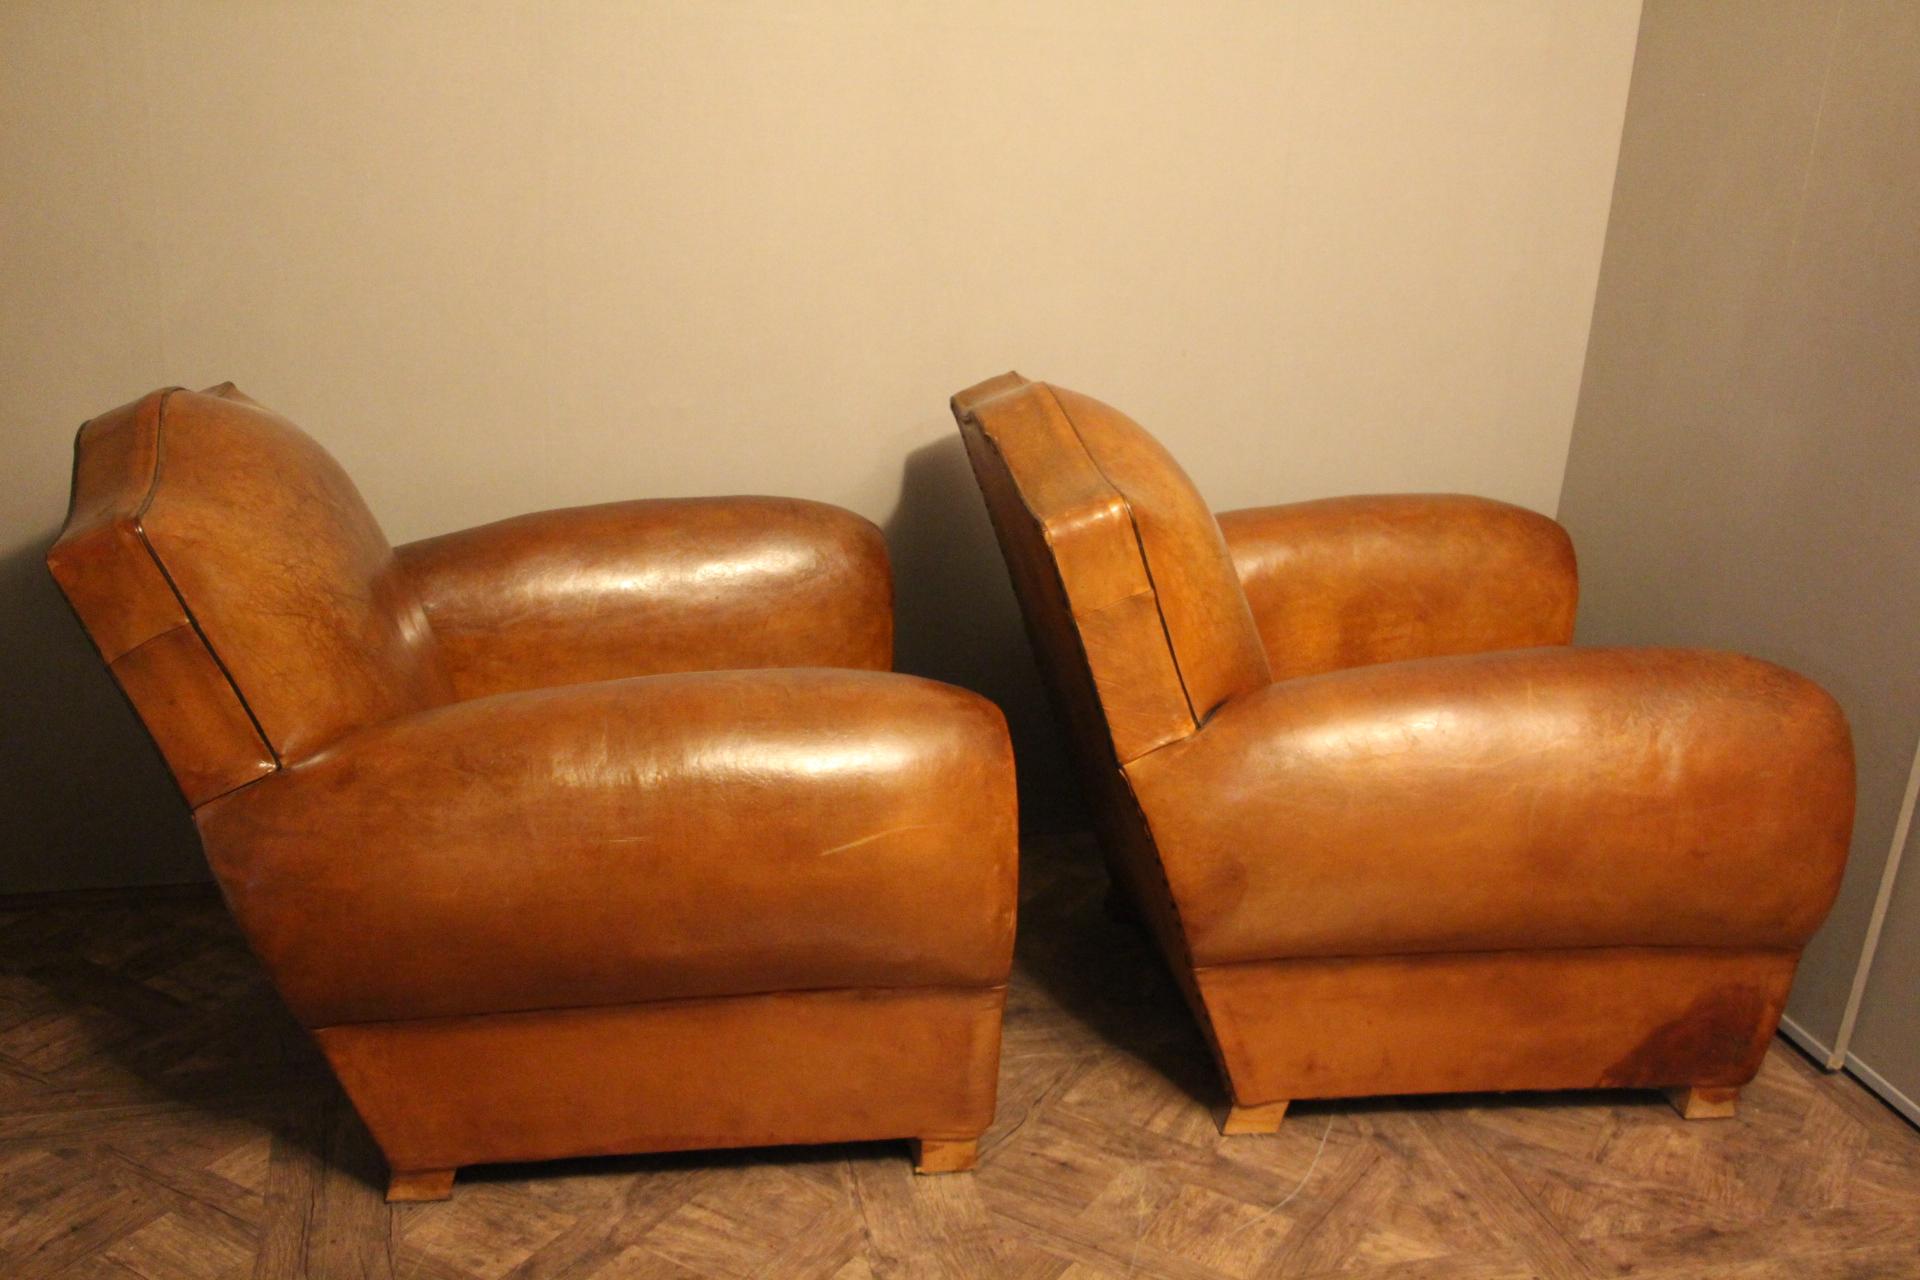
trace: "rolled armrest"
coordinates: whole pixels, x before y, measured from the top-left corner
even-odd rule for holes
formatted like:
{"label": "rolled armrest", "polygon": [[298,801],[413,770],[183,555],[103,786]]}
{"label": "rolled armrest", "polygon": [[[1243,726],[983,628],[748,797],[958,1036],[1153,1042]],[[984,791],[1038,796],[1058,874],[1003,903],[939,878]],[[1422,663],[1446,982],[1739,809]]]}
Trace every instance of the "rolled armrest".
{"label": "rolled armrest", "polygon": [[679,671],[809,666],[886,670],[892,663],[892,587],[884,540],[872,522],[827,504],[779,498],[732,498],[633,501],[531,514],[406,545],[396,551],[424,606],[459,694],[468,698],[512,690]]}
{"label": "rolled armrest", "polygon": [[1682,650],[1545,648],[1378,666],[1294,680],[1228,702],[1199,732],[1125,766],[1164,864],[1197,964],[1278,958],[1594,946],[1800,948],[1824,918],[1840,883],[1853,813],[1853,761],[1847,725],[1836,703],[1816,685],[1774,665],[1729,654]]}
{"label": "rolled armrest", "polygon": [[1404,659],[1569,643],[1578,593],[1573,545],[1563,528],[1545,516],[1501,502],[1460,495],[1389,495],[1346,497],[1223,513],[1218,519],[1258,626],[1275,680]]}
{"label": "rolled armrest", "polygon": [[350,735],[319,754],[201,808],[198,816],[210,861],[240,922],[294,1012],[310,1025],[833,987],[990,986],[1004,981],[1010,963],[1016,868],[1014,776],[1003,720],[991,702],[949,686],[887,673],[798,670],[667,675],[511,694],[454,704]]}

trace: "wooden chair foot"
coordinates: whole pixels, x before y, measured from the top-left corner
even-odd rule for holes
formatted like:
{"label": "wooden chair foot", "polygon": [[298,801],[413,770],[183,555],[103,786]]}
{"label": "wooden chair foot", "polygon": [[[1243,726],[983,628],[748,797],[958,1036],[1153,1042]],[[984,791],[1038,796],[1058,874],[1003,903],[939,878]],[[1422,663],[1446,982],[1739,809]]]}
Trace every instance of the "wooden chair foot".
{"label": "wooden chair foot", "polygon": [[1220,1126],[1222,1135],[1231,1136],[1275,1133],[1281,1126],[1289,1106],[1288,1100],[1264,1104],[1230,1106]]}
{"label": "wooden chair foot", "polygon": [[978,1157],[978,1140],[913,1139],[914,1170],[918,1174],[936,1174],[966,1171],[974,1168]]}
{"label": "wooden chair foot", "polygon": [[1685,1120],[1725,1119],[1735,1116],[1739,1089],[1735,1087],[1690,1086],[1665,1090],[1668,1101]]}
{"label": "wooden chair foot", "polygon": [[430,1202],[450,1199],[455,1176],[455,1169],[443,1169],[396,1171],[391,1172],[386,1198],[389,1203]]}

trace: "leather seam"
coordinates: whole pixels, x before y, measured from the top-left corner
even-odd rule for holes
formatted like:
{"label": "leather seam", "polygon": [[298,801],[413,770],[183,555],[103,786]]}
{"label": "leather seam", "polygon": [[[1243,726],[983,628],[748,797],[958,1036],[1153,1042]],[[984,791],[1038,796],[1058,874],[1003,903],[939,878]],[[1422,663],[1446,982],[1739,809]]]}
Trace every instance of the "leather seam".
{"label": "leather seam", "polygon": [[1193,977],[1191,1002],[1195,1007],[1223,1075],[1231,1077],[1219,1048],[1218,1033],[1213,1016],[1199,987],[1200,971],[1178,898],[1172,886],[1160,840],[1140,800],[1131,777],[1123,766],[1120,770],[1121,781],[1141,827],[1152,846],[1156,881],[1163,892],[1171,914],[1182,964]]}
{"label": "leather seam", "polygon": [[1805,947],[1755,946],[1693,946],[1674,944],[1617,943],[1579,946],[1518,947],[1448,951],[1397,951],[1373,953],[1308,954],[1211,963],[1193,967],[1196,977],[1204,974],[1274,965],[1325,963],[1364,963],[1377,961],[1567,955],[1578,956],[1595,953],[1623,951],[1723,955],[1758,955],[1786,957],[1798,956]]}
{"label": "leather seam", "polygon": [[1155,611],[1184,700],[1189,710],[1189,719],[1197,731],[1203,719],[1195,704],[1188,686],[1177,648],[1172,638],[1164,610],[1160,605],[1158,589],[1130,497],[1119,488],[1087,447],[1077,424],[1059,402],[1050,385],[1042,383],[1037,385],[1060,418],[1068,427],[1089,463],[1119,499],[1126,514],[1137,554],[1148,583],[1147,592],[1153,594]]}
{"label": "leather seam", "polygon": [[310,1034],[366,1027],[390,1027],[416,1024],[464,1022],[473,1020],[655,1008],[740,1001],[782,996],[841,995],[866,995],[883,996],[925,994],[981,995],[1006,994],[1007,982],[986,986],[967,986],[952,984],[800,988],[787,988],[719,995],[665,997],[660,999],[483,1011],[479,1012],[335,1022],[306,1029]]}
{"label": "leather seam", "polygon": [[[156,409],[153,469],[147,490],[130,519],[131,527],[179,605],[186,625],[192,628],[209,657],[221,674],[271,760],[275,771],[285,767],[284,759],[272,742],[227,665],[213,645],[145,529],[145,519],[158,490],[163,463],[166,414],[171,397],[182,388],[174,387],[165,391]],[[259,780],[254,777],[220,794],[224,795]]]}

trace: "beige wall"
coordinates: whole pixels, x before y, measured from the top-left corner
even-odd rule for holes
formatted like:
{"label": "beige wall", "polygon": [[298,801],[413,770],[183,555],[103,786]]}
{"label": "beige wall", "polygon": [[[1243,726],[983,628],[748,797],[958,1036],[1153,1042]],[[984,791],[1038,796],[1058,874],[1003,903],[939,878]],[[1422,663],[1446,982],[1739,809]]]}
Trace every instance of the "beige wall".
{"label": "beige wall", "polygon": [[[1861,774],[1856,839],[1839,905],[1805,961],[1788,1013],[1813,1041],[1834,1045],[1920,733],[1920,368],[1914,360],[1920,309],[1920,7],[1899,3],[1649,0],[1644,18],[1586,370],[1560,514],[1582,552],[1582,641],[1698,644],[1747,650],[1811,674],[1837,694],[1852,721]],[[1909,933],[1895,949],[1907,958],[1907,994],[1920,986],[1920,956]],[[1890,1011],[1916,1049],[1911,994]]]}
{"label": "beige wall", "polygon": [[[901,582],[902,665],[978,687],[1008,706],[1031,777],[1044,785],[1051,746],[1007,587],[944,406],[950,391],[1011,366],[1109,398],[1159,430],[1220,507],[1354,490],[1467,489],[1553,510],[1572,423],[1633,47],[1638,0],[1603,3],[897,3],[887,0],[744,4],[81,4],[0,5],[1,264],[8,303],[0,329],[0,421],[12,473],[0,498],[0,601],[8,848],[0,888],[174,879],[198,867],[178,805],[37,566],[64,506],[70,432],[83,417],[160,384],[234,380],[330,445],[399,540],[532,508],[640,496],[771,490],[845,503],[887,526]],[[1054,808],[1035,784],[1029,812]]]}

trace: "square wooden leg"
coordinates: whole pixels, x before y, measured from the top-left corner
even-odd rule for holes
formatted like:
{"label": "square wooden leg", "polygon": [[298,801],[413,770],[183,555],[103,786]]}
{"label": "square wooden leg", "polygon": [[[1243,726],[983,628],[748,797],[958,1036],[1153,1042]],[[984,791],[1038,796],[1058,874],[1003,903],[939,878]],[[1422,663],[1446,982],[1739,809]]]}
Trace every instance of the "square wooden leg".
{"label": "square wooden leg", "polygon": [[1685,1120],[1719,1119],[1735,1116],[1739,1089],[1735,1087],[1690,1086],[1666,1090],[1666,1098]]}
{"label": "square wooden leg", "polygon": [[455,1176],[454,1169],[392,1171],[386,1196],[387,1203],[396,1203],[442,1201],[450,1198]]}
{"label": "square wooden leg", "polygon": [[1264,1104],[1230,1106],[1220,1128],[1223,1135],[1231,1136],[1275,1133],[1280,1128],[1289,1106],[1288,1100]]}
{"label": "square wooden leg", "polygon": [[978,1157],[978,1140],[914,1139],[913,1144],[914,1166],[917,1174],[934,1174],[966,1171],[974,1168]]}

